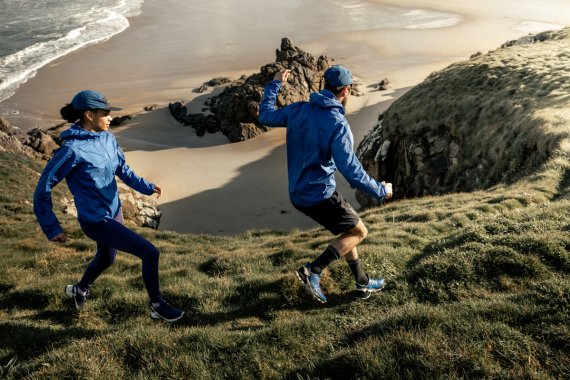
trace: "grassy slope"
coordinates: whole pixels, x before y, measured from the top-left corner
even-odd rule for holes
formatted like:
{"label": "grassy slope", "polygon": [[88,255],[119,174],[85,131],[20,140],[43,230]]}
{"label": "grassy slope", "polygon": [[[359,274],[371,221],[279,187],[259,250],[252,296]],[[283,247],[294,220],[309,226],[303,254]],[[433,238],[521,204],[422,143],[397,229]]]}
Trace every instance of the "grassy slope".
{"label": "grassy slope", "polygon": [[[386,170],[396,172],[394,180],[402,191],[413,180],[408,173],[410,164],[414,168],[414,147],[423,147],[424,155],[431,150],[430,156],[437,156],[438,147],[429,147],[425,137],[447,136],[460,145],[456,163],[450,163],[444,180],[445,188],[451,191],[481,189],[502,182],[516,180],[533,172],[550,157],[562,138],[568,135],[569,129],[567,123],[570,118],[570,27],[550,34],[548,39],[539,43],[517,46],[496,50],[469,60],[458,62],[429,76],[426,80],[403,95],[384,113],[382,127],[377,127],[396,146],[398,142],[400,151],[393,153],[398,162]],[[447,162],[452,161],[448,156],[450,148],[445,147],[443,156]],[[368,160],[373,159],[377,150],[371,150]]]}
{"label": "grassy slope", "polygon": [[[139,230],[161,249],[161,282],[166,297],[187,310],[187,318],[173,327],[150,319],[138,260],[125,254],[94,286],[92,301],[78,314],[62,296],[63,286],[79,278],[94,249],[94,243],[85,238],[73,218],[62,216],[64,226],[74,240],[65,246],[48,243],[35,223],[30,200],[41,164],[0,152],[0,173],[5,183],[0,211],[1,248],[0,277],[0,364],[6,364],[16,353],[20,359],[10,376],[38,378],[295,378],[353,378],[461,376],[478,377],[562,377],[570,375],[570,277],[570,192],[570,164],[562,151],[537,174],[510,187],[495,187],[491,191],[400,201],[378,209],[368,210],[363,216],[371,232],[359,251],[372,275],[384,275],[389,282],[385,291],[364,302],[351,296],[352,280],[344,263],[334,263],[323,282],[331,302],[324,307],[308,299],[291,271],[317,254],[331,237],[321,229],[289,233],[257,231],[234,237],[214,237]],[[63,194],[65,186],[60,186],[55,199]]]}

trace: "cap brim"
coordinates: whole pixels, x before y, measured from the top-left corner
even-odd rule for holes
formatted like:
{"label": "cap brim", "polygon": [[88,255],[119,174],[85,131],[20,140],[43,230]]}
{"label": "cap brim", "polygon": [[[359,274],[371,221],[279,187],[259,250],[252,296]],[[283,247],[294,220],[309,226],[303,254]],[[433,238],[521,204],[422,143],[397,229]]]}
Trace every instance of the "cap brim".
{"label": "cap brim", "polygon": [[108,107],[104,108],[104,110],[111,111],[121,111],[122,109],[123,108],[113,107]]}

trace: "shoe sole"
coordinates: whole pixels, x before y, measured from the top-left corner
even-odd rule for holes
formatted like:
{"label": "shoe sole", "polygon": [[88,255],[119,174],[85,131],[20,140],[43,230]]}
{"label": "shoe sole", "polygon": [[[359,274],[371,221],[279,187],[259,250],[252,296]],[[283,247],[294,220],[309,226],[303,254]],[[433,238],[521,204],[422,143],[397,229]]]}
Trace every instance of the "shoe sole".
{"label": "shoe sole", "polygon": [[184,316],[185,312],[181,312],[183,313],[178,317],[170,319],[165,318],[152,309],[151,311],[151,317],[154,319],[160,319],[170,323],[176,322]]}
{"label": "shoe sole", "polygon": [[369,299],[373,292],[374,293],[380,291],[384,288],[386,284],[384,283],[381,288],[375,289],[356,289],[357,292],[361,292],[362,294],[362,296],[358,298],[365,299]]}
{"label": "shoe sole", "polygon": [[306,285],[307,281],[306,280],[306,275],[304,273],[300,273],[299,270],[296,270],[295,272],[296,276],[300,282],[304,285]]}
{"label": "shoe sole", "polygon": [[314,299],[315,299],[319,302],[323,304],[327,303],[327,301],[323,300],[316,295],[312,290],[312,289],[308,284],[306,287],[308,292],[312,295]]}

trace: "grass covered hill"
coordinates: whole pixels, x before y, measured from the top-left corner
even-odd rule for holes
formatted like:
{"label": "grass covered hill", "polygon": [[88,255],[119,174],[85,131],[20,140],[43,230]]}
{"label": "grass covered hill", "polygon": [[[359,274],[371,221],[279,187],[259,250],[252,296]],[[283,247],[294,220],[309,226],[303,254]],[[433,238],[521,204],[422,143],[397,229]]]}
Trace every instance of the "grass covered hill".
{"label": "grass covered hill", "polygon": [[[546,32],[513,41],[487,54],[475,54],[470,60],[459,62],[431,75],[422,83],[409,91],[380,116],[380,124],[365,137],[359,148],[359,155],[368,171],[380,178],[386,178],[394,182],[397,196],[431,195],[487,188],[499,183],[509,183],[535,171],[551,157],[569,131],[570,107],[570,28],[554,32]],[[363,204],[371,203],[364,198]]]}
{"label": "grass covered hill", "polygon": [[[78,281],[96,246],[84,236],[73,216],[58,214],[72,241],[62,245],[49,243],[37,226],[31,204],[33,190],[43,163],[20,155],[0,152],[0,173],[3,185],[0,208],[0,364],[7,379],[249,379],[518,378],[570,378],[570,140],[560,137],[547,156],[532,172],[513,183],[497,185],[486,190],[388,202],[386,206],[366,210],[362,215],[370,234],[358,250],[370,275],[386,277],[387,288],[365,301],[352,294],[354,284],[345,262],[336,262],[325,273],[322,284],[330,302],[324,306],[313,301],[299,284],[292,271],[317,255],[331,238],[322,228],[288,233],[268,230],[254,231],[231,237],[183,234],[132,227],[152,241],[161,251],[161,284],[165,297],[188,312],[180,322],[171,326],[151,319],[141,278],[139,260],[123,253],[94,286],[89,303],[78,313],[63,296],[64,285]],[[530,140],[570,129],[562,108],[543,113],[544,120],[558,120],[555,127],[546,123],[522,134]],[[68,191],[61,185],[54,190],[55,206]],[[475,148],[486,141],[472,140]],[[536,102],[546,101],[537,94]]]}
{"label": "grass covered hill", "polygon": [[[41,164],[24,157],[0,152],[0,172],[4,185],[0,214],[0,364],[5,365],[17,355],[18,359],[6,378],[57,379],[182,379],[258,378],[263,379],[336,378],[340,379],[415,378],[567,378],[570,373],[570,167],[566,150],[546,164],[538,173],[511,186],[500,186],[487,191],[400,201],[362,214],[370,232],[360,251],[370,274],[384,276],[389,283],[384,291],[365,301],[352,297],[353,282],[345,263],[334,263],[322,281],[330,301],[324,306],[310,300],[291,272],[322,249],[331,236],[321,229],[283,233],[275,231],[254,231],[233,237],[190,235],[136,228],[161,249],[161,281],[166,297],[187,310],[187,316],[173,327],[150,319],[137,259],[120,253],[117,263],[95,284],[91,300],[79,314],[63,296],[63,286],[78,279],[94,250],[94,243],[84,237],[73,217],[62,215],[62,221],[72,240],[64,246],[48,243],[35,223],[30,200]],[[62,186],[55,193],[56,198],[64,195]]]}

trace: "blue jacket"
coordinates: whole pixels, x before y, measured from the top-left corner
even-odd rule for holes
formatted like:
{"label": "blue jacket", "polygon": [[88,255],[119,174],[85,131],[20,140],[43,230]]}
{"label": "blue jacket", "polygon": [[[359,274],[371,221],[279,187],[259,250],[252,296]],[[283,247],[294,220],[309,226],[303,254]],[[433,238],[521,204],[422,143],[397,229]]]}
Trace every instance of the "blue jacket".
{"label": "blue jacket", "polygon": [[108,132],[93,132],[85,130],[75,123],[71,128],[63,132],[60,137],[65,141],[45,167],[37,185],[34,195],[34,211],[41,227],[49,240],[63,232],[63,231],[52,209],[52,200],[51,196],[52,188],[65,178],[68,186],[74,198],[74,202],[78,212],[78,220],[82,223],[91,223],[115,217],[121,205],[119,198],[115,175],[125,182],[130,187],[144,194],[149,195],[153,194],[155,185],[137,176],[126,163],[124,155],[113,134]]}
{"label": "blue jacket", "polygon": [[384,186],[367,174],[353,151],[353,136],[348,123],[344,115],[345,111],[343,106],[330,91],[325,89],[320,93],[311,93],[309,102],[298,102],[276,110],[276,99],[281,86],[281,81],[275,80],[266,85],[263,99],[259,108],[259,121],[265,126],[287,126],[287,155],[288,165],[289,195],[292,203],[299,206],[311,206],[331,197],[335,190],[336,184],[334,175],[337,168],[352,186],[380,199],[384,199],[386,192]]}

